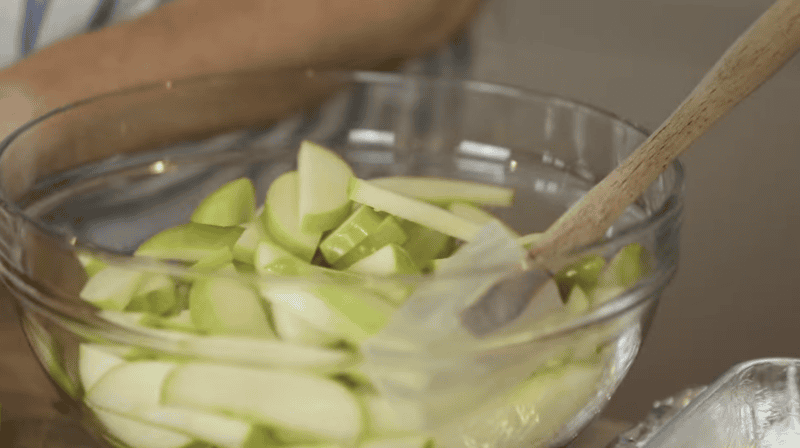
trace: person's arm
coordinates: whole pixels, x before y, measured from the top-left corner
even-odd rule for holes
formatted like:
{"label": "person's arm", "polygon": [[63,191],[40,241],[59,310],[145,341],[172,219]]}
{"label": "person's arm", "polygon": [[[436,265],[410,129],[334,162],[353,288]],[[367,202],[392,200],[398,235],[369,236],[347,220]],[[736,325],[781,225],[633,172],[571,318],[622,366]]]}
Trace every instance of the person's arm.
{"label": "person's arm", "polygon": [[229,0],[224,2],[211,0],[175,0],[135,20],[59,42],[34,54],[0,73],[0,122],[10,123],[24,121],[60,105],[101,93],[142,83],[194,75],[260,67],[285,67],[355,69],[374,69],[389,61],[403,59],[418,55],[446,42],[451,36],[465,26],[477,8],[480,0]]}

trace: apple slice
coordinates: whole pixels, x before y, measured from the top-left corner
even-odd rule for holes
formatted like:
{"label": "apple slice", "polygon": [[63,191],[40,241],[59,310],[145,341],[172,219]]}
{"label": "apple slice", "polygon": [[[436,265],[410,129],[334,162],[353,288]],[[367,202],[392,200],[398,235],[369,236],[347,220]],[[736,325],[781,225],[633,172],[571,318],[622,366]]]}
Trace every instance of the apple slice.
{"label": "apple slice", "polygon": [[402,227],[398,219],[390,215],[385,217],[375,231],[336,261],[332,264],[335,269],[345,269],[361,259],[374,253],[374,252],[388,244],[395,244],[402,245],[407,241],[408,237]]}
{"label": "apple slice", "polygon": [[88,253],[82,252],[78,252],[77,258],[84,268],[86,272],[88,277],[91,277],[104,268],[108,265],[96,257]]}
{"label": "apple slice", "polygon": [[81,292],[80,297],[98,307],[104,309],[121,311],[125,309],[142,283],[144,277],[144,273],[136,270],[112,266],[108,266],[98,272],[88,280]]}
{"label": "apple slice", "polygon": [[363,413],[357,400],[345,387],[332,380],[301,372],[267,369],[257,369],[224,365],[200,363],[189,363],[176,368],[164,383],[163,398],[164,405],[222,414],[251,420],[270,427],[277,427],[284,431],[295,432],[322,441],[340,441],[344,443],[352,443],[361,435],[363,427]]}
{"label": "apple slice", "polygon": [[196,262],[224,247],[230,248],[245,230],[240,227],[222,227],[193,223],[186,223],[160,232],[141,244],[135,253],[136,255],[163,259]]}
{"label": "apple slice", "polygon": [[436,446],[434,439],[425,436],[417,435],[413,435],[411,436],[407,436],[384,438],[379,438],[369,439],[363,442],[362,443],[359,448],[435,448]]}
{"label": "apple slice", "polygon": [[378,187],[366,181],[354,178],[351,182],[350,198],[355,202],[370,206],[379,211],[385,211],[397,217],[425,226],[443,233],[468,242],[473,240],[480,230],[481,226],[434,205],[399,194],[389,190]]}
{"label": "apple slice", "polygon": [[235,226],[253,219],[255,208],[255,189],[249,178],[241,178],[236,180],[226,183],[210,194],[197,206],[190,218],[191,222],[202,224],[226,227]]}
{"label": "apple slice", "polygon": [[527,248],[531,248],[532,245],[536,243],[544,237],[544,233],[539,232],[535,232],[522,236],[517,239],[517,243],[521,246]]}
{"label": "apple slice", "polygon": [[186,352],[194,356],[221,362],[257,367],[278,368],[289,370],[301,370],[314,373],[326,373],[336,371],[349,367],[359,359],[354,351],[310,346],[290,342],[240,336],[197,336],[183,339]]}
{"label": "apple slice", "polygon": [[191,448],[195,441],[183,434],[142,423],[138,421],[109,412],[98,409],[91,409],[98,420],[112,436],[120,441],[130,448]]}
{"label": "apple slice", "polygon": [[305,232],[322,232],[335,228],[345,219],[349,212],[350,201],[348,197],[348,188],[350,180],[354,177],[353,171],[347,163],[332,151],[309,141],[302,141],[298,155],[299,197],[299,206],[300,228]]}
{"label": "apple slice", "polygon": [[575,285],[572,289],[568,297],[566,304],[566,311],[573,315],[579,315],[585,313],[590,307],[588,296],[580,285]]}
{"label": "apple slice", "polygon": [[126,362],[112,368],[99,378],[87,392],[85,399],[92,406],[108,411],[127,416],[136,415],[138,410],[155,405],[159,403],[163,383],[168,374],[178,367],[177,363],[162,361],[149,360],[145,361]]}
{"label": "apple slice", "polygon": [[[172,334],[178,337],[182,333],[196,333],[200,331],[192,324],[189,310],[185,310],[174,316],[165,317],[143,312],[123,311],[103,310],[98,313],[99,316],[119,325],[127,327],[136,331],[145,332],[150,332],[161,335],[168,335]],[[169,332],[164,332],[160,330],[175,330],[181,333]]]}
{"label": "apple slice", "polygon": [[368,180],[371,184],[403,195],[431,202],[444,204],[456,201],[461,201],[493,206],[511,206],[514,196],[514,190],[510,188],[453,179],[426,177],[402,176],[394,176]]}
{"label": "apple slice", "polygon": [[650,262],[647,250],[640,243],[631,243],[622,248],[611,260],[601,273],[597,283],[598,286],[607,287],[612,287],[617,286],[627,288],[631,287],[647,275],[650,271]]}
{"label": "apple slice", "polygon": [[79,347],[78,363],[80,380],[85,391],[90,390],[93,385],[107,372],[118,365],[125,363],[125,359],[113,350],[101,344],[97,344],[81,343]]}
{"label": "apple slice", "polygon": [[271,310],[272,320],[276,332],[281,340],[293,343],[314,346],[329,346],[341,341],[341,338],[328,332],[322,330],[305,320],[288,306],[280,303],[271,303]]}
{"label": "apple slice", "polygon": [[179,306],[175,283],[170,276],[156,273],[145,273],[142,281],[125,310],[130,311],[139,311],[151,313],[157,315],[163,315],[177,310]]}
{"label": "apple slice", "polygon": [[[328,372],[343,369],[353,364],[358,358],[354,351],[307,346],[299,344],[256,337],[238,336],[215,336],[195,335],[181,331],[143,327],[139,323],[142,318],[141,313],[128,313],[103,311],[101,316],[122,326],[172,341],[180,345],[182,352],[190,357],[208,359],[217,362],[226,362],[256,366],[275,367],[316,372]],[[143,349],[132,347],[115,347],[109,345],[102,347],[126,359],[135,359],[143,356],[152,357],[153,353]]]}
{"label": "apple slice", "polygon": [[234,244],[232,248],[232,254],[234,259],[243,263],[253,264],[257,246],[259,242],[269,239],[265,226],[263,218],[259,215],[256,219],[243,225],[245,230]]}
{"label": "apple slice", "polygon": [[320,250],[327,261],[332,264],[337,262],[341,257],[350,251],[372,234],[376,232],[383,220],[382,216],[370,207],[366,206],[360,206],[357,210],[350,215],[346,220],[327,236],[320,244]]}
{"label": "apple slice", "polygon": [[135,417],[140,420],[158,426],[186,434],[218,448],[267,448],[274,447],[276,443],[269,428],[253,424],[243,419],[236,419],[221,415],[159,405],[155,405],[150,407],[141,409]]}
{"label": "apple slice", "polygon": [[141,361],[123,364],[113,368],[100,378],[87,394],[86,400],[92,407],[117,414],[143,423],[153,425],[203,440],[221,448],[237,448],[262,447],[269,440],[267,431],[246,421],[191,409],[184,409],[161,405],[162,388],[166,379],[179,365],[157,361]]}
{"label": "apple slice", "polygon": [[223,246],[213,250],[208,253],[201,259],[192,265],[192,268],[199,271],[207,273],[216,271],[232,263],[234,259],[232,249],[227,246]]}
{"label": "apple slice", "polygon": [[435,258],[437,259],[432,259],[427,262],[424,269],[429,272],[434,272],[440,269],[443,265],[447,263],[448,258]]}
{"label": "apple slice", "polygon": [[289,252],[278,244],[268,240],[259,241],[254,257],[254,261],[256,272],[263,274],[273,274],[290,276],[301,275],[306,275],[313,269],[311,264]]}
{"label": "apple slice", "polygon": [[624,293],[628,288],[621,286],[598,286],[593,289],[589,295],[589,300],[592,306],[596,307],[618,297]]}
{"label": "apple slice", "polygon": [[353,264],[348,270],[361,273],[387,276],[392,275],[415,274],[419,273],[419,269],[406,251],[401,247],[395,244],[388,244],[371,255]]}
{"label": "apple slice", "polygon": [[558,271],[554,277],[559,286],[560,291],[563,298],[569,297],[573,288],[577,286],[581,287],[584,292],[592,290],[597,285],[599,275],[606,263],[605,259],[601,256],[596,254],[586,256],[579,260],[564,267]]}
{"label": "apple slice", "polygon": [[246,335],[264,337],[274,337],[269,321],[262,302],[257,293],[241,282],[230,278],[220,277],[212,277],[204,279],[199,279],[192,285],[189,295],[189,308],[191,313],[192,321],[197,328],[211,334]]}
{"label": "apple slice", "polygon": [[[602,378],[602,370],[600,364],[576,363],[535,375],[495,401],[489,403],[475,414],[475,421],[507,421],[511,427],[525,428],[524,440],[532,442],[532,446],[537,446],[555,435],[557,431],[563,428],[564,423],[574,416],[597,392],[597,387]],[[538,422],[534,425],[523,424],[534,414],[539,416]],[[459,442],[462,434],[454,434]],[[446,444],[449,440],[441,441]]]}
{"label": "apple slice", "polygon": [[407,251],[409,255],[418,266],[425,266],[430,259],[445,257],[448,255],[453,244],[453,238],[430,228],[421,225],[406,221],[402,226],[408,236],[407,241],[403,244],[403,248]]}
{"label": "apple slice", "polygon": [[422,405],[413,401],[394,397],[390,400],[380,394],[365,394],[362,399],[367,417],[368,433],[374,435],[396,435],[412,433],[421,430],[425,425],[425,411]]}
{"label": "apple slice", "polygon": [[547,323],[548,319],[561,316],[565,308],[556,282],[552,280],[548,280],[545,284],[538,289],[524,310],[516,317],[493,334],[496,335],[515,335],[534,329],[537,325],[541,325]]}
{"label": "apple slice", "polygon": [[307,262],[312,259],[320,240],[322,232],[318,231],[308,232],[301,229],[299,224],[298,187],[299,180],[297,171],[290,171],[281,175],[273,181],[268,190],[265,203],[265,210],[263,214],[267,230],[276,241],[288,250]]}
{"label": "apple slice", "polygon": [[481,226],[483,226],[494,220],[499,221],[510,234],[519,238],[518,233],[500,221],[496,216],[481,208],[469,203],[460,201],[452,202],[448,207],[448,210],[461,217],[472,221]]}
{"label": "apple slice", "polygon": [[451,202],[447,207],[447,209],[457,215],[463,218],[468,219],[480,225],[484,225],[497,218],[488,212],[476,206],[466,202],[460,201]]}
{"label": "apple slice", "polygon": [[273,304],[279,304],[284,310],[293,312],[297,316],[321,331],[352,342],[359,342],[376,333],[387,323],[393,308],[365,290],[358,288],[350,288],[334,284],[272,284],[265,282],[260,286],[260,293]]}
{"label": "apple slice", "polygon": [[200,331],[194,324],[191,317],[191,311],[188,308],[172,316],[166,317],[148,315],[144,315],[140,321],[142,325],[157,329],[177,330],[183,332],[195,333]]}

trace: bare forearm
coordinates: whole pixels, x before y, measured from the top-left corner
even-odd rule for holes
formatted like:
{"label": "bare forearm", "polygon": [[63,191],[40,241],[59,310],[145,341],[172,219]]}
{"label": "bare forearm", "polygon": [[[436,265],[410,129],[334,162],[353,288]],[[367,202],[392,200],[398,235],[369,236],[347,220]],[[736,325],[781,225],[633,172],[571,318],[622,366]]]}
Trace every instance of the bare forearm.
{"label": "bare forearm", "polygon": [[410,57],[439,45],[464,24],[474,11],[478,2],[473,0],[230,0],[223,2],[208,0],[176,0],[137,20],[73,38],[44,49],[0,74],[0,83],[26,89],[37,99],[37,113],[81,98],[141,83],[194,75],[259,67],[358,68],[373,68],[389,59]]}

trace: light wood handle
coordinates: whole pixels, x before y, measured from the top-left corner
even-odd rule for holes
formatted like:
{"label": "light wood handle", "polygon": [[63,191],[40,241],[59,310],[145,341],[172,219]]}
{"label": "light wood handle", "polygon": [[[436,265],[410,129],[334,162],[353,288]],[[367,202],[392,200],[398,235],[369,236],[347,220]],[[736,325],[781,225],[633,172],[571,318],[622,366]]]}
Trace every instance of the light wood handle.
{"label": "light wood handle", "polygon": [[633,203],[670,163],[718,120],[775,73],[800,49],[800,0],[778,0],[742,35],[730,47],[690,94],[655,132],[621,164],[592,189],[553,224],[531,250],[531,255],[539,259],[564,253],[600,238],[629,205]]}

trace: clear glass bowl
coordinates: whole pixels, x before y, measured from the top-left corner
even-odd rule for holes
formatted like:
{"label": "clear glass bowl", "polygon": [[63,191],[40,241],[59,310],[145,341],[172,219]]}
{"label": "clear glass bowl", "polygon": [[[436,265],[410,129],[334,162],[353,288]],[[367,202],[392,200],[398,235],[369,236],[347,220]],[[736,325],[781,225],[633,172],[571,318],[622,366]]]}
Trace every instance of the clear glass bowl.
{"label": "clear glass bowl", "polygon": [[[121,389],[101,406],[86,399],[87,376],[97,376],[106,361],[87,362],[82,345],[122,358],[125,364],[159,361],[193,365],[200,363],[256,372],[272,371],[275,362],[266,340],[218,337],[190,331],[144,329],[101,312],[78,297],[87,279],[78,252],[130,269],[166,273],[179,283],[191,284],[187,267],[131,255],[139,244],[159,231],[186,222],[200,199],[225,182],[247,175],[254,182],[259,202],[273,179],[294,167],[300,140],[310,139],[336,150],[362,179],[401,174],[448,177],[513,187],[517,191],[514,206],[493,211],[521,234],[542,230],[647,138],[644,130],[601,110],[550,95],[486,83],[375,73],[249,72],[170,81],[94,98],[55,111],[18,129],[0,147],[0,256],[3,279],[13,293],[28,339],[45,368],[86,423],[113,446],[136,448],[140,445],[177,446],[190,442],[203,446],[237,446],[235,434],[214,430],[182,415],[169,422],[139,413],[135,398]],[[631,366],[648,328],[661,292],[676,272],[683,196],[683,169],[674,162],[599,242],[566,254],[563,263],[596,254],[608,259],[629,243],[645,247],[651,269],[634,285],[618,289],[583,312],[519,328],[501,338],[459,334],[454,343],[421,345],[388,356],[367,359],[353,347],[327,347],[383,373],[358,404],[374,436],[374,415],[365,401],[383,400],[383,417],[392,413],[394,435],[435,437],[436,447],[563,447],[601,411]],[[270,441],[248,445],[252,448],[275,442],[317,443],[320,438],[257,419],[254,430]],[[507,267],[486,264],[439,280],[452,292],[475,280],[507,271]],[[364,377],[352,377],[353,367],[315,371],[315,376],[346,390]],[[431,277],[384,278],[361,276],[356,280],[374,286],[393,280],[413,289]],[[230,407],[202,410],[251,427],[253,419]],[[319,421],[336,421],[338,413],[321,408],[310,413]],[[268,280],[289,285],[307,282],[308,278],[285,276]],[[242,271],[240,281],[259,281],[256,275]],[[528,298],[509,295],[508,304],[526,303]],[[160,390],[141,376],[145,389]],[[226,389],[225,377],[213,388]]]}

